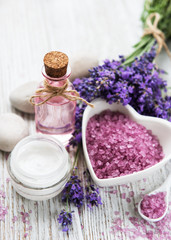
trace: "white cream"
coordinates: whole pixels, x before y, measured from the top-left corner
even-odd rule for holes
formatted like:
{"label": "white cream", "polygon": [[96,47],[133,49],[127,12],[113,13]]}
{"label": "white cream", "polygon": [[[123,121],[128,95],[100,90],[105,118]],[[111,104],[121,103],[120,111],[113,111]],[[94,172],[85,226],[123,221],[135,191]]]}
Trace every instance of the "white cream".
{"label": "white cream", "polygon": [[61,180],[64,176],[68,170],[67,165],[67,159],[63,157],[61,149],[52,143],[41,141],[36,140],[25,144],[11,161],[11,167],[12,171],[16,178],[24,184],[30,187],[47,187],[51,186]]}
{"label": "white cream", "polygon": [[44,136],[39,134],[35,136],[30,136],[24,139],[18,143],[12,152],[10,158],[10,165],[8,170],[11,171],[12,176],[14,185],[17,189],[16,190],[22,195],[28,197],[34,194],[40,197],[33,196],[31,199],[36,199],[41,200],[45,199],[42,194],[52,194],[53,196],[59,192],[63,186],[63,182],[65,182],[69,175],[70,170],[70,166],[68,154],[63,145],[55,139],[49,136]]}

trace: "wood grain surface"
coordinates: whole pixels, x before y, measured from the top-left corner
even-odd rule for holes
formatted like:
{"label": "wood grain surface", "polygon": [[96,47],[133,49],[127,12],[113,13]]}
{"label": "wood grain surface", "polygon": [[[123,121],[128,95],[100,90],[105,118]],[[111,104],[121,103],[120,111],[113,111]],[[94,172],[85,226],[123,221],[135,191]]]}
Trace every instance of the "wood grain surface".
{"label": "wood grain surface", "polygon": [[[38,81],[42,81],[41,70],[43,57],[46,52],[53,50],[58,50],[66,52],[70,58],[77,55],[96,56],[100,63],[104,58],[117,58],[118,55],[131,53],[132,45],[138,41],[142,33],[141,23],[139,18],[143,7],[143,0],[105,0],[36,0],[0,0],[0,113],[13,112],[21,116],[28,122],[31,134],[35,132],[34,116],[21,113],[10,106],[9,97],[10,92],[16,87],[25,82],[34,80]],[[108,189],[100,189],[103,205],[98,208],[95,208],[91,211],[86,205],[78,212],[78,208],[70,207],[74,212],[73,224],[69,234],[62,232],[57,221],[57,216],[64,206],[61,202],[60,196],[54,198],[48,201],[36,202],[27,200],[18,195],[12,187],[10,182],[6,181],[8,177],[7,173],[6,164],[7,154],[0,151],[0,189],[6,192],[6,198],[1,200],[5,206],[8,206],[8,213],[5,218],[5,221],[0,221],[0,240],[20,240],[24,239],[35,240],[62,240],[66,239],[75,240],[100,240],[129,239],[127,233],[123,233],[114,234],[112,231],[113,221],[115,217],[115,211],[119,211],[119,216],[123,221],[123,225],[131,225],[125,212],[128,211],[133,213],[135,205],[140,199],[141,189],[145,189],[144,193],[151,191],[162,183],[166,176],[165,169],[160,170],[158,173],[150,177],[145,181],[138,182],[124,186],[120,186]],[[171,69],[169,60],[163,51],[159,59],[158,58],[159,65],[169,73],[166,78],[171,86]],[[29,212],[31,209],[29,226],[32,226],[32,230],[27,230],[29,224],[23,223],[20,212]],[[83,180],[83,171],[86,168],[82,152],[79,157],[79,175]],[[120,197],[123,192],[128,196],[130,191],[134,191],[135,194],[130,203]],[[19,218],[14,224],[12,220],[15,215]],[[28,233],[28,237],[24,238],[24,233]],[[113,192],[117,189],[117,193]]]}

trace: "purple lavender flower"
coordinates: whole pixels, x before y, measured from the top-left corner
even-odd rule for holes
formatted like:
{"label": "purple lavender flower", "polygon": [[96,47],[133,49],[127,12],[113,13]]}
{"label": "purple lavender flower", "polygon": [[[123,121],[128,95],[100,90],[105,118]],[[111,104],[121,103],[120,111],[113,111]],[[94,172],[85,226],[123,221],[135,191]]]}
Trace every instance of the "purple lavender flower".
{"label": "purple lavender flower", "polygon": [[102,204],[101,199],[101,197],[99,195],[99,190],[97,187],[96,189],[94,185],[89,185],[91,186],[85,187],[86,193],[87,206],[92,209],[93,206],[97,206]]}
{"label": "purple lavender flower", "polygon": [[84,195],[82,186],[81,185],[81,180],[76,175],[72,175],[70,178],[70,180],[66,183],[65,187],[62,192],[62,201],[64,202],[68,201],[69,203],[73,203],[76,207],[80,208],[83,204]]}
{"label": "purple lavender flower", "polygon": [[92,182],[90,174],[88,170],[88,168],[84,173],[84,174],[86,178],[87,186],[85,188],[86,192],[86,196],[85,196],[87,201],[87,205],[91,210],[93,206],[97,206],[102,204],[100,195],[99,194],[99,188],[97,188],[92,184],[90,183]]}
{"label": "purple lavender flower", "polygon": [[[134,62],[130,66],[124,65],[125,59],[121,56],[119,61],[111,60],[113,61],[105,60],[103,65],[100,65],[90,70],[90,76],[86,78],[76,79],[73,83],[75,88],[79,93],[81,97],[85,98],[89,102],[99,97],[105,99],[108,103],[119,102],[124,105],[129,104],[138,112],[143,115],[154,116],[162,118],[167,119],[171,122],[171,97],[167,95],[166,87],[167,83],[159,75],[165,71],[159,69],[154,63],[154,61],[156,54],[155,46],[153,46],[149,52],[145,52],[140,58],[135,58]],[[82,118],[85,107],[85,104],[78,104],[76,112],[75,132],[74,133],[71,142],[72,145],[76,145],[81,142],[81,130]]]}
{"label": "purple lavender flower", "polygon": [[62,226],[63,229],[62,230],[63,232],[67,232],[69,230],[68,225],[71,225],[72,223],[72,212],[68,212],[64,210],[62,210],[57,220],[58,220],[58,221]]}

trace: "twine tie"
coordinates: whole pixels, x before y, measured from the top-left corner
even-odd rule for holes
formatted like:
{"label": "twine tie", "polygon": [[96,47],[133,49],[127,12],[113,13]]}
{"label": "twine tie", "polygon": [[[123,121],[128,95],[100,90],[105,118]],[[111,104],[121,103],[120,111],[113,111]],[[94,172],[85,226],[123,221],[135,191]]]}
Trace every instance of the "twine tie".
{"label": "twine tie", "polygon": [[[156,40],[158,44],[157,54],[159,54],[162,48],[163,47],[164,47],[169,57],[171,58],[171,52],[170,52],[168,47],[165,41],[165,36],[163,32],[157,27],[160,19],[160,14],[158,13],[152,13],[147,17],[146,22],[146,23],[148,27],[144,29],[144,33],[143,36],[152,34]],[[154,17],[154,21],[152,24],[152,20]]]}
{"label": "twine tie", "polygon": [[[57,96],[61,96],[71,101],[74,101],[79,100],[85,103],[91,107],[94,107],[94,105],[88,102],[84,99],[80,97],[79,93],[75,90],[67,90],[69,84],[69,80],[67,79],[65,84],[64,85],[60,87],[56,87],[49,84],[47,80],[45,78],[44,83],[44,88],[40,88],[36,90],[36,95],[33,95],[30,99],[31,104],[37,106],[39,106],[45,103],[52,98]],[[36,97],[37,99],[38,97],[42,99],[43,98],[44,100],[40,101],[42,102],[37,103],[34,101]]]}

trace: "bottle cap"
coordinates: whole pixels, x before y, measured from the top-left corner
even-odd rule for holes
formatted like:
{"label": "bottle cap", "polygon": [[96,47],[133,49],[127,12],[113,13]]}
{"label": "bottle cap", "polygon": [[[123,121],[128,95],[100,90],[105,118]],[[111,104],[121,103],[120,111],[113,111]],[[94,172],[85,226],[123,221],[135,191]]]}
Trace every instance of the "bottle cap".
{"label": "bottle cap", "polygon": [[69,60],[67,55],[61,52],[56,51],[52,51],[48,53],[44,56],[44,60],[45,71],[48,76],[55,78],[59,78],[65,75],[67,71],[68,62]]}

